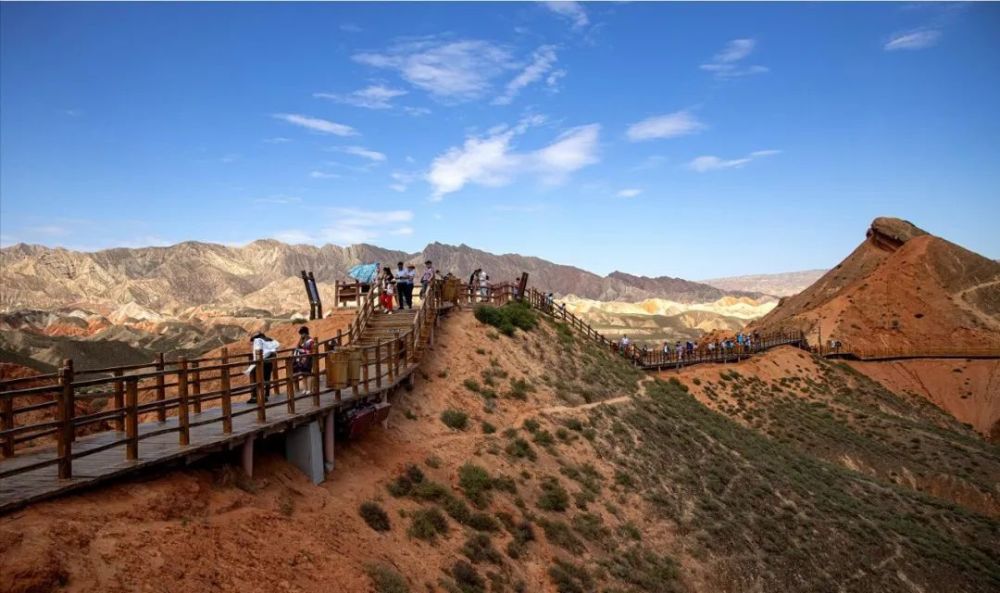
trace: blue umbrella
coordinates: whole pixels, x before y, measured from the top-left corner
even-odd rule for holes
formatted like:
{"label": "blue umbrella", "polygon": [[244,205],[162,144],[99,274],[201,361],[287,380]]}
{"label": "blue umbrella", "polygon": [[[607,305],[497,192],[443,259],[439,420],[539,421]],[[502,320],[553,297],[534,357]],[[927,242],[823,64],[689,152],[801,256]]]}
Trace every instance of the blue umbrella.
{"label": "blue umbrella", "polygon": [[372,263],[370,264],[360,264],[352,267],[348,272],[349,276],[363,283],[370,284],[374,282],[378,274],[378,263]]}

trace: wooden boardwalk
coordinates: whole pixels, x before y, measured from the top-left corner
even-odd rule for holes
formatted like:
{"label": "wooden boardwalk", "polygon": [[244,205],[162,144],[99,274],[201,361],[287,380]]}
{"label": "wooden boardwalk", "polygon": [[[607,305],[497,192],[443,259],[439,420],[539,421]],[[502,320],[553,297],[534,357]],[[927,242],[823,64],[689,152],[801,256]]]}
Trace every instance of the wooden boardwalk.
{"label": "wooden boardwalk", "polygon": [[[218,406],[190,416],[189,444],[183,446],[178,443],[179,420],[175,415],[162,422],[155,421],[138,424],[141,445],[136,459],[126,459],[125,432],[109,431],[78,437],[73,444],[74,455],[80,456],[74,461],[72,477],[60,480],[57,465],[47,464],[0,480],[0,515],[33,502],[112,480],[122,475],[148,467],[174,462],[187,462],[207,454],[242,446],[247,440],[283,432],[358,402],[380,397],[409,379],[417,367],[414,363],[405,368],[393,382],[372,390],[360,388],[356,396],[349,390],[342,392],[339,401],[334,391],[326,389],[325,379],[321,379],[321,393],[318,406],[311,395],[300,391],[296,396],[296,412],[291,414],[287,409],[287,398],[283,395],[272,396],[267,403],[267,417],[265,423],[258,422],[256,416],[257,406],[246,402],[232,404],[232,432],[225,433],[221,422],[223,410]],[[44,462],[55,455],[55,447],[42,446],[11,459],[0,462],[0,470],[15,470]]]}
{"label": "wooden boardwalk", "polygon": [[[431,346],[440,311],[447,310],[437,286],[418,308],[389,315],[376,310],[377,292],[359,302],[358,315],[347,331],[324,341],[306,361],[307,372],[293,372],[293,363],[303,361],[301,354],[282,350],[271,364],[276,372],[265,380],[260,357],[248,381],[242,372],[254,357],[246,355],[205,359],[164,362],[75,373],[69,365],[57,374],[0,381],[0,448],[0,515],[33,502],[102,483],[151,467],[191,461],[211,453],[241,447],[245,468],[252,472],[252,442],[272,434],[285,433],[301,425],[318,421],[324,432],[323,452],[329,469],[332,465],[334,415],[366,402],[387,402],[391,391],[412,382],[424,352]],[[234,400],[238,397],[261,391],[269,383],[272,393],[266,404]],[[112,400],[99,411],[80,415],[78,403],[101,399]]]}

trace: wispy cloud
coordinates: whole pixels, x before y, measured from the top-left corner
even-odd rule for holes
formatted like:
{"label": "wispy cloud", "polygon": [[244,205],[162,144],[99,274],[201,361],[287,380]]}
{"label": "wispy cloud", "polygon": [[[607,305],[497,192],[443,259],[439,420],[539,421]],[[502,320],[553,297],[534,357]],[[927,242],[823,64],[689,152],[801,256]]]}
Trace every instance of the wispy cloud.
{"label": "wispy cloud", "polygon": [[339,151],[352,155],[367,159],[376,162],[382,162],[386,160],[386,154],[360,146],[348,146],[346,147],[341,147]]}
{"label": "wispy cloud", "polygon": [[342,124],[319,118],[307,116],[299,114],[288,114],[281,113],[272,115],[275,118],[316,132],[344,136],[353,136],[358,134],[352,127]]}
{"label": "wispy cloud", "polygon": [[407,191],[410,184],[420,178],[420,174],[416,173],[400,171],[395,171],[391,173],[391,177],[394,183],[390,184],[389,188],[401,193]]}
{"label": "wispy cloud", "polygon": [[883,45],[884,51],[913,50],[922,49],[934,46],[939,40],[941,36],[941,31],[934,29],[920,29],[911,31],[896,33]]}
{"label": "wispy cloud", "polygon": [[315,230],[303,229],[288,229],[272,233],[272,237],[285,242],[314,244],[331,243],[347,245],[373,241],[384,236],[402,236],[411,235],[414,231],[410,223],[414,220],[414,213],[409,210],[390,210],[382,211],[351,208],[331,208],[324,213],[326,222],[321,222]]}
{"label": "wispy cloud", "polygon": [[760,150],[753,152],[743,158],[725,160],[718,157],[709,155],[697,157],[688,163],[688,167],[693,170],[700,173],[724,169],[735,168],[741,167],[759,158],[775,155],[782,151],[776,150]]}
{"label": "wispy cloud", "polygon": [[242,157],[242,155],[234,153],[230,153],[223,156],[220,160],[223,163],[228,164],[239,161]]}
{"label": "wispy cloud", "polygon": [[589,19],[586,11],[580,3],[575,1],[546,1],[541,3],[548,9],[559,16],[571,22],[574,29],[578,30],[586,27],[589,23]]}
{"label": "wispy cloud", "polygon": [[[492,102],[498,105],[509,105],[522,89],[543,78],[553,67],[557,60],[555,46],[545,45],[540,47],[535,51],[529,64],[512,80],[506,86],[504,93]],[[566,74],[562,71],[552,73],[546,83],[554,87],[560,78]]]}
{"label": "wispy cloud", "polygon": [[736,39],[729,41],[725,47],[713,57],[711,62],[699,65],[701,69],[712,73],[718,78],[722,79],[746,76],[768,72],[768,68],[760,65],[746,65],[741,62],[753,52],[757,42],[753,39],[744,39]]}
{"label": "wispy cloud", "polygon": [[262,141],[269,144],[279,144],[288,143],[292,141],[290,138],[284,137],[270,137],[272,138],[267,138]]}
{"label": "wispy cloud", "polygon": [[339,25],[339,30],[350,33],[359,33],[363,31],[362,27],[354,23],[343,23]]}
{"label": "wispy cloud", "polygon": [[327,172],[316,170],[310,172],[309,177],[315,179],[333,179],[341,177],[339,174]]}
{"label": "wispy cloud", "polygon": [[643,190],[638,188],[628,188],[620,190],[616,193],[616,197],[623,198],[631,198],[636,197],[641,194]]}
{"label": "wispy cloud", "polygon": [[391,88],[381,84],[375,84],[367,87],[344,94],[324,92],[313,93],[313,97],[327,99],[344,104],[371,109],[393,109],[392,99],[409,94],[406,90]]}
{"label": "wispy cloud", "polygon": [[704,124],[688,111],[683,110],[672,113],[650,117],[628,127],[627,134],[629,140],[634,142],[655,139],[668,138],[691,134],[698,132],[705,128]]}
{"label": "wispy cloud", "polygon": [[279,194],[270,196],[253,199],[254,203],[263,204],[285,205],[290,204],[301,203],[302,201],[301,197]]}
{"label": "wispy cloud", "polygon": [[536,115],[512,127],[501,126],[482,137],[468,137],[462,146],[451,148],[434,159],[426,178],[433,188],[432,200],[441,200],[444,195],[458,191],[470,183],[491,187],[500,187],[508,184],[521,175],[530,174],[538,175],[544,182],[559,183],[569,174],[588,165],[598,162],[598,142],[600,126],[596,124],[575,127],[564,132],[548,145],[530,152],[517,152],[513,145],[514,140],[529,128],[544,120]]}
{"label": "wispy cloud", "polygon": [[507,48],[486,41],[474,40],[445,41],[432,37],[398,43],[381,52],[362,52],[351,57],[356,61],[373,67],[397,71],[402,78],[414,86],[428,92],[437,99],[448,102],[456,102],[473,100],[484,96],[492,86],[492,81],[504,73],[518,67]]}

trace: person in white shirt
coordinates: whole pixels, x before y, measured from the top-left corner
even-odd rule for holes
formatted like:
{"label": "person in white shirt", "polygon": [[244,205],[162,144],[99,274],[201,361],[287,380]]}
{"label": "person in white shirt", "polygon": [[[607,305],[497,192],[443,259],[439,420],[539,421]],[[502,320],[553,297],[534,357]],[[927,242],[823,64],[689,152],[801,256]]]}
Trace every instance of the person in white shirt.
{"label": "person in white shirt", "polygon": [[425,269],[421,277],[421,289],[419,297],[423,300],[427,291],[428,287],[433,280],[436,273],[431,261],[429,260],[425,262]]}
{"label": "person in white shirt", "polygon": [[[256,362],[258,352],[262,352],[263,364],[264,396],[265,403],[269,397],[270,385],[274,368],[274,361],[277,355],[280,345],[277,341],[268,337],[262,332],[258,332],[251,337],[252,353]],[[247,402],[253,404],[257,403],[257,393],[255,392]]]}
{"label": "person in white shirt", "polygon": [[480,281],[480,290],[481,300],[484,302],[488,302],[489,298],[489,288],[490,284],[489,280],[489,276],[485,274],[481,274]]}

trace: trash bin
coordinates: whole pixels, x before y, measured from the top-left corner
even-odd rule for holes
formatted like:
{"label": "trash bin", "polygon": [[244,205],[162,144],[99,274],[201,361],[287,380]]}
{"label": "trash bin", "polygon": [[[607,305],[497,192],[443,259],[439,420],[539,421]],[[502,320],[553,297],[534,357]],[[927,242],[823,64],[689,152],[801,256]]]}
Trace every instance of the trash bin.
{"label": "trash bin", "polygon": [[331,364],[332,373],[331,377],[332,383],[332,388],[341,388],[348,384],[348,360],[346,352],[337,352],[332,355],[332,366]]}
{"label": "trash bin", "polygon": [[349,353],[348,364],[348,378],[351,383],[361,380],[361,370],[362,354],[360,350],[351,350]]}

